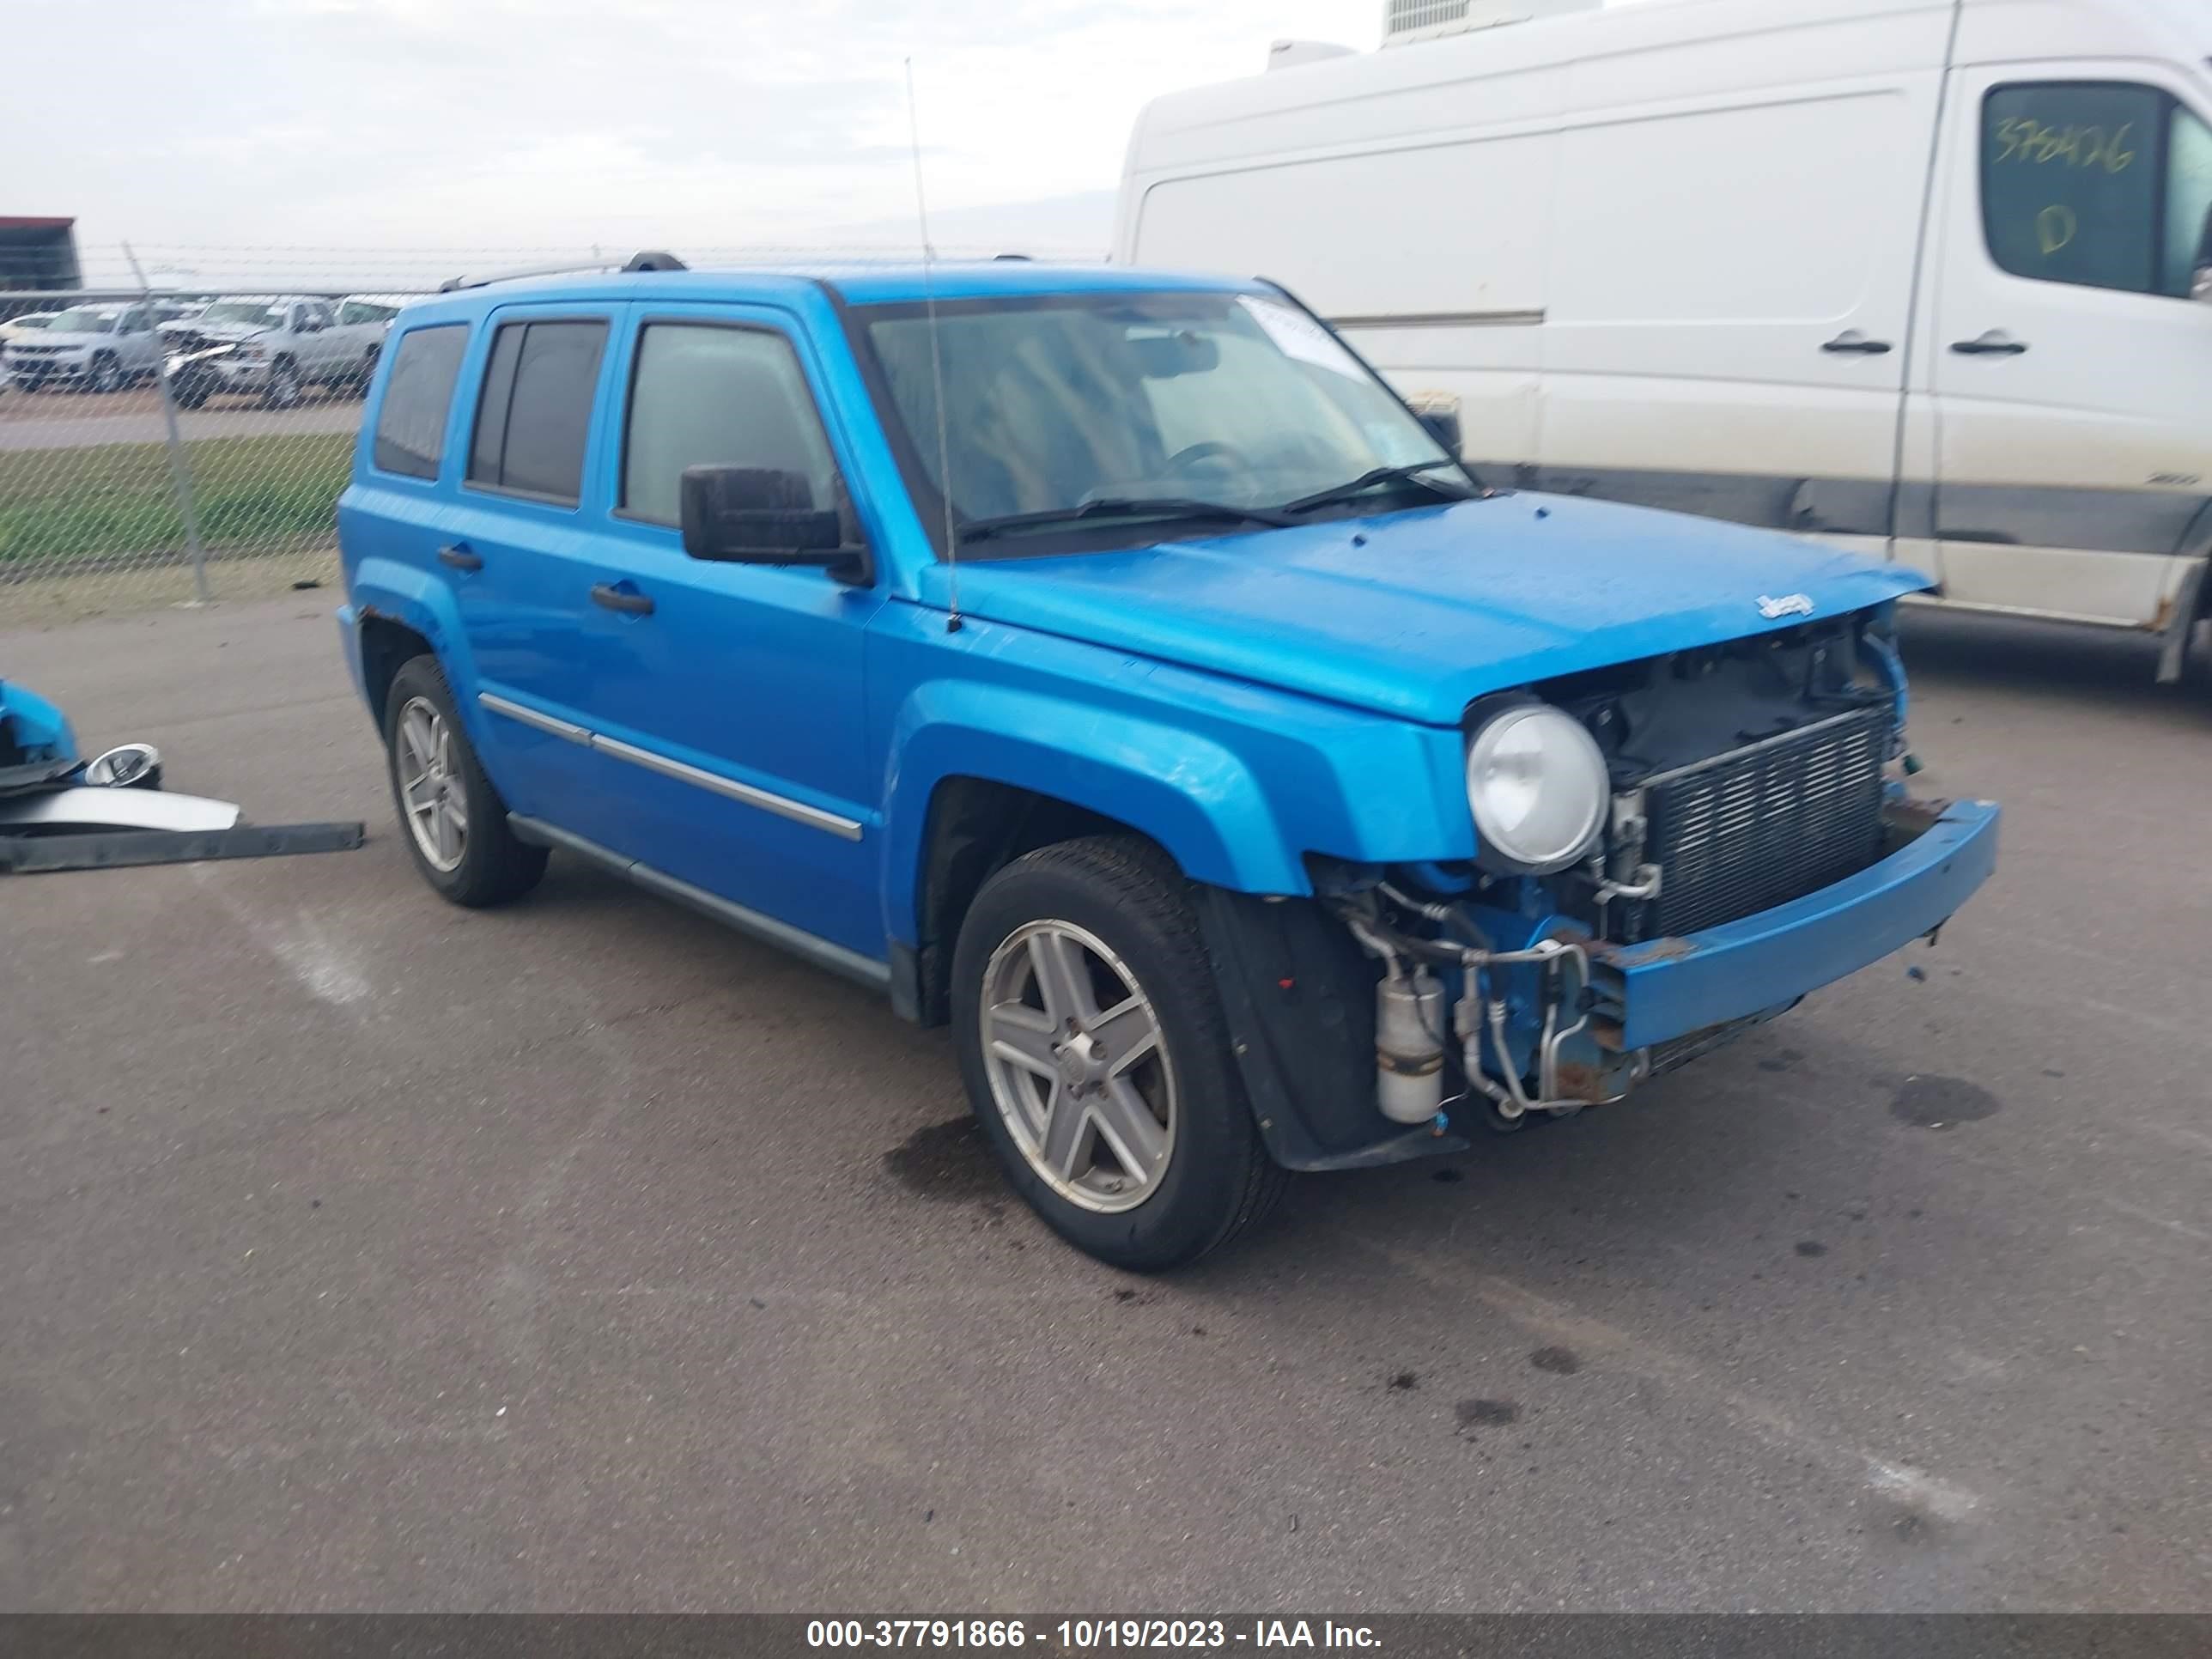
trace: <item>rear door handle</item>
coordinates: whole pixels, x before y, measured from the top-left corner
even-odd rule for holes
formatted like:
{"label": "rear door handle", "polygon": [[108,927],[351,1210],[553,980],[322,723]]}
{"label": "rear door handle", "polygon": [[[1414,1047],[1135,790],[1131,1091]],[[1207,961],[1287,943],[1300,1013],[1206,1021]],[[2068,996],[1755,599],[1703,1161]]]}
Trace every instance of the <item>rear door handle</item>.
{"label": "rear door handle", "polygon": [[633,591],[626,591],[612,584],[601,583],[593,586],[590,592],[592,600],[602,607],[623,614],[641,616],[652,614],[655,607],[653,599],[648,595]]}
{"label": "rear door handle", "polygon": [[453,568],[465,571],[481,570],[483,562],[481,556],[470,549],[466,543],[457,543],[439,549],[437,556],[441,562]]}
{"label": "rear door handle", "polygon": [[1854,355],[1871,356],[1887,355],[1893,349],[1891,343],[1868,338],[1857,330],[1849,330],[1823,345],[1821,349],[1824,352],[1838,355]]}
{"label": "rear door handle", "polygon": [[2015,340],[2002,329],[1994,329],[1972,340],[1954,342],[1950,348],[1954,354],[1972,356],[2014,356],[2026,353],[2029,349],[2028,344]]}

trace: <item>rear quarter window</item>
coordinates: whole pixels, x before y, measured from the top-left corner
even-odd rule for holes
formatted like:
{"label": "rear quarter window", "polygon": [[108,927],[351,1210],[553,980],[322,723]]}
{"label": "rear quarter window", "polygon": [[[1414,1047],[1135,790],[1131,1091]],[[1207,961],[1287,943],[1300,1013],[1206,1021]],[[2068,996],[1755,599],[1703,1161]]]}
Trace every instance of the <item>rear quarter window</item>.
{"label": "rear quarter window", "polygon": [[465,324],[420,327],[404,333],[394,349],[373,445],[373,465],[381,471],[433,480],[439,475],[452,398],[470,332]]}

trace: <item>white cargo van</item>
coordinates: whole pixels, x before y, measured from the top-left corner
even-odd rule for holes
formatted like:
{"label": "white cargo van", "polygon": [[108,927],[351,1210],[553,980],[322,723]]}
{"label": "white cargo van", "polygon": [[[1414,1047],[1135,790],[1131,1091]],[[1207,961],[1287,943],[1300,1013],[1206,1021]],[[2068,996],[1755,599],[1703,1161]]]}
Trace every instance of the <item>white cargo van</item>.
{"label": "white cargo van", "polygon": [[1118,210],[1116,260],[1266,274],[1328,319],[1404,392],[1460,398],[1468,458],[1497,481],[1668,507],[1824,537],[1929,569],[1950,604],[2160,631],[2163,678],[2178,677],[2195,621],[2212,613],[2212,6],[2204,0],[1650,0],[1597,10],[1595,0],[1388,0],[1385,50],[1364,55],[1280,42],[1267,75],[1155,100],[1134,131]]}

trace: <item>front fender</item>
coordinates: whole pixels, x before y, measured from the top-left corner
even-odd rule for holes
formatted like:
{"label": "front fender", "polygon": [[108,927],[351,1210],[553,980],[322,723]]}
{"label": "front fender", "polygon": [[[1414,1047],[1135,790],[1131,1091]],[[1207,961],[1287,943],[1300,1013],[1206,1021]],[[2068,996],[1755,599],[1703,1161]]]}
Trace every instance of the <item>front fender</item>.
{"label": "front fender", "polygon": [[1123,823],[1158,841],[1192,878],[1246,893],[1304,894],[1311,890],[1297,849],[1285,842],[1258,781],[1237,754],[1210,738],[1122,710],[1108,709],[1049,694],[960,680],[939,680],[917,686],[902,703],[893,725],[885,789],[883,848],[887,932],[902,942],[915,943],[918,929],[917,888],[932,800],[939,785],[951,778],[975,779],[1042,793]]}

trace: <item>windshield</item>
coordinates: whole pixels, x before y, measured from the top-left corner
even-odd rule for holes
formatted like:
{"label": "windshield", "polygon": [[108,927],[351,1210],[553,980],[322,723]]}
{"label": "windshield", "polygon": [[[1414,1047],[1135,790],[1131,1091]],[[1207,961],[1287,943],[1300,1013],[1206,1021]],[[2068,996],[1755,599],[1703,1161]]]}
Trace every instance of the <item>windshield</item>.
{"label": "windshield", "polygon": [[357,300],[348,300],[340,305],[337,316],[339,324],[347,325],[389,320],[397,314],[398,306]]}
{"label": "windshield", "polygon": [[12,325],[19,329],[42,330],[49,327],[55,319],[56,313],[30,313],[14,319]]}
{"label": "windshield", "polygon": [[109,333],[114,331],[114,318],[111,315],[86,307],[76,307],[55,315],[49,327],[57,333]]}
{"label": "windshield", "polygon": [[[1447,455],[1404,406],[1327,331],[1292,305],[1258,294],[1108,293],[939,302],[937,316],[953,505],[961,526],[1029,514],[1060,515],[1090,502],[1153,499],[1270,510],[1343,485],[1377,469],[1444,466]],[[885,418],[904,427],[908,450],[931,490],[943,490],[929,320],[925,306],[905,303],[858,310],[890,389]]]}
{"label": "windshield", "polygon": [[211,304],[193,320],[203,322],[239,324],[273,327],[281,325],[282,315],[280,307],[253,301],[226,300]]}

